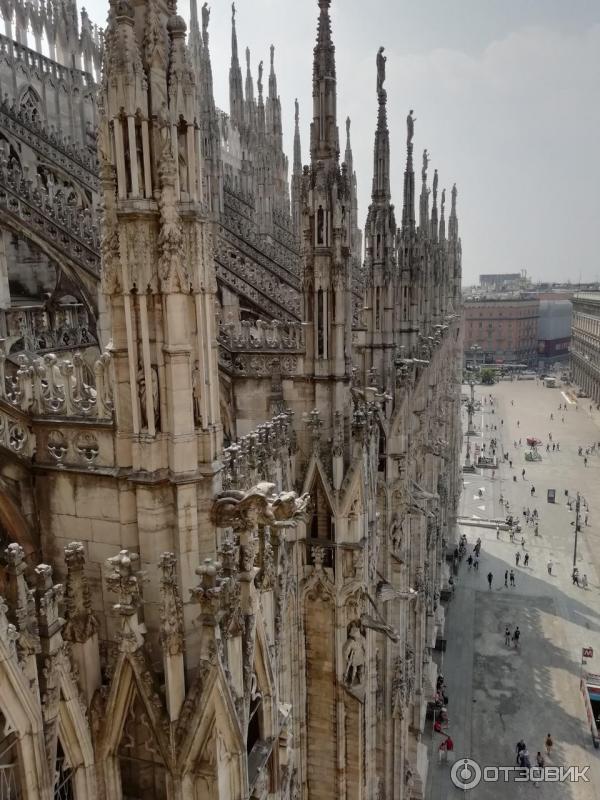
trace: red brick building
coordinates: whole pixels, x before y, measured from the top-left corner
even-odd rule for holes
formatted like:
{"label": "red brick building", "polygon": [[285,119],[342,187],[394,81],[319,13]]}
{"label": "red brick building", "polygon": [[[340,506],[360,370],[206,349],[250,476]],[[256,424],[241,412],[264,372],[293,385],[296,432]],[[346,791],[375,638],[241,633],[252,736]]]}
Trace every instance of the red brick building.
{"label": "red brick building", "polygon": [[[463,306],[463,323],[465,363],[503,363],[537,365],[538,337],[538,325],[540,306],[538,298],[508,295],[496,296],[465,298]],[[472,351],[473,344],[482,350]]]}

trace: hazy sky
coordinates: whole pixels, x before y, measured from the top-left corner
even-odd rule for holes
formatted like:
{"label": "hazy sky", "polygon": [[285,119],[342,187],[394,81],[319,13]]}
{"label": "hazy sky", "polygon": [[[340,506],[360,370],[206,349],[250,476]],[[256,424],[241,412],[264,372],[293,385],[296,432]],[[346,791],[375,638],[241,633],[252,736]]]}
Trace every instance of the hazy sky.
{"label": "hazy sky", "polygon": [[[332,27],[337,59],[339,126],[343,152],[346,115],[352,117],[352,142],[359,187],[359,216],[363,225],[371,192],[373,138],[376,120],[376,52],[380,45],[386,46],[389,123],[391,135],[392,193],[399,215],[402,202],[402,176],[405,160],[405,119],[409,108],[415,109],[415,167],[420,171],[421,151],[427,146],[440,176],[440,188],[457,183],[465,284],[474,281],[480,272],[513,272],[524,268],[535,278],[554,280],[600,279],[600,262],[597,233],[600,217],[600,2],[596,0],[415,0],[409,3],[396,0],[332,0]],[[308,159],[312,64],[318,9],[317,0],[237,0],[237,25],[240,53],[250,46],[255,80],[259,60],[264,59],[267,74],[270,43],[276,46],[276,67],[284,119],[286,151],[291,158],[294,97],[300,102],[303,161]],[[213,0],[211,18],[211,52],[217,105],[228,111],[228,74],[230,59],[230,2]],[[86,7],[96,22],[105,23],[105,0],[94,0]],[[189,2],[181,3],[178,12],[189,19]]]}

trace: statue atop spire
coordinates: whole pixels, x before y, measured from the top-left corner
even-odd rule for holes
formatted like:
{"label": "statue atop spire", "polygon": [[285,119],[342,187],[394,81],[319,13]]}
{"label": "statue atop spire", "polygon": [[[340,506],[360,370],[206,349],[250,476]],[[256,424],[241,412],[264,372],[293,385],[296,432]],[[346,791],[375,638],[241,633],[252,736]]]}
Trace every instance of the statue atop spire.
{"label": "statue atop spire", "polygon": [[456,208],[457,190],[456,183],[454,183],[452,188],[451,195],[451,213],[454,214],[456,213]]}
{"label": "statue atop spire", "polygon": [[377,93],[380,95],[384,90],[383,86],[386,79],[386,64],[387,58],[383,55],[385,48],[381,46],[377,54]]}
{"label": "statue atop spire", "polygon": [[429,154],[426,148],[423,153],[422,179],[422,182],[425,184],[427,180],[427,171],[430,160]]}
{"label": "statue atop spire", "polygon": [[441,202],[441,216],[443,219],[445,210],[446,194],[446,189],[442,189]]}
{"label": "statue atop spire", "polygon": [[263,93],[263,61],[261,60],[258,67],[258,76],[257,85],[259,97],[259,101],[262,101]]}
{"label": "statue atop spire", "polygon": [[347,151],[350,147],[350,136],[351,122],[351,118],[348,116],[346,119],[346,138],[347,142],[346,147]]}
{"label": "statue atop spire", "polygon": [[414,124],[416,121],[416,119],[413,115],[413,110],[411,109],[407,118],[407,144],[411,145],[414,135]]}
{"label": "statue atop spire", "polygon": [[202,35],[205,47],[207,45],[208,29],[210,17],[210,9],[207,2],[205,2],[202,7]]}
{"label": "statue atop spire", "polygon": [[434,202],[437,197],[438,187],[438,171],[436,168],[434,171],[433,186]]}

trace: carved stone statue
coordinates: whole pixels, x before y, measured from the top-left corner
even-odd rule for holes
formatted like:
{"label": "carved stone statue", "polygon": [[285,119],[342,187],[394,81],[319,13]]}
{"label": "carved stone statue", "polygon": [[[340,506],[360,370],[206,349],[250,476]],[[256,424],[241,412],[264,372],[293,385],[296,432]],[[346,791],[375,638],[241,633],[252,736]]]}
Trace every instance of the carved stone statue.
{"label": "carved stone statue", "polygon": [[438,188],[438,172],[436,168],[434,172],[433,184],[433,188],[434,196],[438,195],[437,194]]}
{"label": "carved stone statue", "polygon": [[414,136],[414,123],[416,122],[416,118],[413,115],[413,110],[411,109],[407,118],[407,144],[411,144]]}
{"label": "carved stone statue", "polygon": [[444,214],[446,198],[446,190],[444,189],[442,190],[441,201],[441,215],[443,216]]}
{"label": "carved stone statue", "polygon": [[196,361],[192,372],[193,411],[195,425],[199,427],[203,426],[201,403],[201,396],[202,388],[201,373],[198,360]]}
{"label": "carved stone statue", "polygon": [[366,657],[365,640],[358,621],[354,621],[350,623],[348,630],[348,637],[343,648],[343,657],[345,662],[344,681],[349,687],[359,686],[363,683]]}
{"label": "carved stone statue", "polygon": [[387,58],[383,54],[385,49],[384,46],[380,47],[378,52],[376,61],[377,65],[377,91],[379,95],[383,91],[383,87],[386,77],[386,64]]}
{"label": "carved stone statue", "polygon": [[423,153],[422,179],[423,183],[425,183],[427,179],[427,171],[430,160],[427,148]]}
{"label": "carved stone statue", "polygon": [[210,9],[207,2],[205,2],[202,7],[202,30],[203,38],[205,38],[208,28],[210,17]]}
{"label": "carved stone statue", "polygon": [[257,85],[259,97],[262,97],[263,93],[263,70],[264,68],[263,61],[261,60],[258,67],[258,76]]}

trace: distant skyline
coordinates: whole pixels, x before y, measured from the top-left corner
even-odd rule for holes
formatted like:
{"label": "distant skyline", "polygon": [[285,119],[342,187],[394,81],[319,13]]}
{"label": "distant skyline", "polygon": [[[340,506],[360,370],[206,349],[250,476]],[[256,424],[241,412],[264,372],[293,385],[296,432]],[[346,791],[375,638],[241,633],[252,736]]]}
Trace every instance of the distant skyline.
{"label": "distant skyline", "polygon": [[[420,186],[421,153],[427,147],[431,156],[430,179],[438,168],[441,188],[457,183],[464,284],[473,284],[481,273],[526,271],[535,280],[599,280],[600,270],[596,230],[600,216],[600,161],[596,152],[600,119],[600,3],[594,0],[459,0],[451,5],[440,0],[398,5],[397,0],[332,0],[332,32],[336,48],[340,142],[343,159],[346,116],[352,119],[351,137],[359,190],[359,221],[363,227],[370,198],[377,102],[375,57],[380,44],[386,47],[389,128],[391,136],[392,194],[399,220],[406,153],[406,116],[410,107],[416,111],[414,166]],[[291,164],[295,97],[299,99],[303,162],[308,162],[309,129],[312,112],[312,56],[319,5],[313,0],[238,0],[236,21],[241,56],[249,45],[255,81],[261,58],[268,69],[270,44],[274,43],[278,90],[281,97],[286,149]],[[231,33],[231,3],[211,3],[210,42],[216,104],[228,112]],[[96,0],[86,7],[94,21],[105,24],[108,3]],[[189,2],[178,4],[178,11],[189,23]]]}

